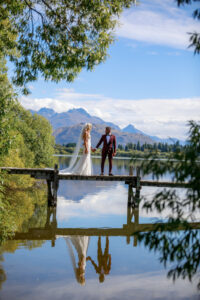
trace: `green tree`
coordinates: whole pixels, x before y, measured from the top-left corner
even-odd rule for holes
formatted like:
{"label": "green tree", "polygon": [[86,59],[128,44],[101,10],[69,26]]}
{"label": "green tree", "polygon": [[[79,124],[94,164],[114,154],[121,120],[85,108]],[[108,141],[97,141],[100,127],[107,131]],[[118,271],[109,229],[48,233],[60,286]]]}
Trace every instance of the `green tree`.
{"label": "green tree", "polygon": [[[8,89],[4,90],[3,87],[0,87],[0,103],[1,107],[0,114],[0,128],[1,132],[0,145],[0,166],[33,167],[38,166],[42,167],[47,166],[52,166],[54,160],[53,156],[54,150],[54,139],[52,135],[52,129],[50,123],[43,117],[36,115],[32,116],[32,114],[21,107],[17,100],[13,100],[13,93],[6,76],[2,76],[5,88],[7,83]],[[34,206],[29,198],[22,190],[32,187],[35,180],[26,176],[11,175],[7,175],[4,173],[0,173],[0,243],[17,229],[19,226],[20,215],[23,211],[25,216],[29,216],[32,211]]]}
{"label": "green tree", "polygon": [[65,145],[68,149],[69,148],[76,147],[76,143],[69,143]]}
{"label": "green tree", "polygon": [[[189,47],[193,47],[194,48],[194,52],[195,54],[199,54],[200,52],[200,33],[196,32],[192,32],[194,33],[189,33],[190,35],[190,43]],[[195,3],[200,2],[200,0],[174,0],[176,1],[178,6],[186,5],[197,4]],[[200,9],[198,8],[196,8],[193,12],[193,18],[199,20],[200,20]]]}
{"label": "green tree", "polygon": [[180,195],[176,189],[165,189],[156,193],[152,199],[148,201],[146,201],[144,206],[150,210],[157,209],[159,212],[167,208],[171,210],[172,213],[176,213],[181,218],[183,214],[183,211],[186,207],[191,214],[196,210],[200,208],[200,173],[199,171],[200,165],[199,161],[200,157],[200,122],[191,121],[188,123],[189,127],[189,134],[187,142],[187,146],[183,148],[177,147],[175,151],[170,153],[170,155],[167,161],[161,161],[155,160],[156,155],[152,154],[145,156],[148,160],[142,163],[143,174],[147,174],[152,173],[158,179],[162,177],[165,173],[169,172],[173,174],[173,182],[188,182],[188,186],[184,198]]}
{"label": "green tree", "polygon": [[[21,107],[23,106],[19,105],[15,105],[15,113],[16,117],[15,124],[13,124],[14,128],[17,130],[18,136],[20,133],[23,137],[25,146],[29,151],[33,153],[34,157],[32,162],[32,166],[38,166],[42,167],[48,166],[52,166],[53,162],[54,147],[55,143],[54,142],[54,138],[52,135],[52,128],[48,120],[43,117],[36,114],[33,115],[28,111]],[[27,155],[24,153],[24,157]],[[29,166],[31,165],[26,165]]]}
{"label": "green tree", "polygon": [[[40,74],[47,80],[57,81],[62,80],[72,81],[83,68],[91,70],[98,64],[104,61],[107,56],[107,49],[114,39],[113,32],[118,21],[119,16],[125,8],[129,8],[136,0],[105,0],[101,1],[97,0],[24,0],[25,1],[17,0],[10,1],[6,0],[2,0],[0,6],[0,15],[3,19],[4,23],[5,31],[8,36],[0,34],[1,39],[0,44],[1,48],[12,49],[17,49],[18,56],[9,53],[11,59],[15,64],[15,68],[14,83],[22,87],[28,82],[36,80]],[[11,42],[9,36],[17,36],[16,40]],[[25,88],[24,92],[28,92]]]}
{"label": "green tree", "polygon": [[[200,291],[200,281],[199,266],[200,260],[199,256],[200,250],[200,234],[199,230],[191,230],[190,225],[185,222],[181,222],[180,220],[171,220],[166,224],[157,225],[156,229],[152,231],[146,233],[142,232],[138,234],[138,240],[149,252],[153,252],[157,254],[161,263],[163,263],[164,267],[168,269],[167,273],[167,277],[173,279],[173,282],[180,278],[185,281],[187,278],[190,282],[192,281],[197,282],[197,287]],[[178,226],[182,226],[183,230],[174,232],[174,231]]]}
{"label": "green tree", "polygon": [[136,148],[139,152],[141,147],[140,145],[140,142],[138,140]]}
{"label": "green tree", "polygon": [[118,148],[119,150],[123,150],[123,145],[119,144],[118,143]]}
{"label": "green tree", "polygon": [[2,156],[7,154],[11,142],[9,133],[11,129],[11,126],[9,122],[12,109],[13,106],[15,101],[15,97],[11,86],[9,82],[7,76],[6,60],[0,55],[0,162]]}

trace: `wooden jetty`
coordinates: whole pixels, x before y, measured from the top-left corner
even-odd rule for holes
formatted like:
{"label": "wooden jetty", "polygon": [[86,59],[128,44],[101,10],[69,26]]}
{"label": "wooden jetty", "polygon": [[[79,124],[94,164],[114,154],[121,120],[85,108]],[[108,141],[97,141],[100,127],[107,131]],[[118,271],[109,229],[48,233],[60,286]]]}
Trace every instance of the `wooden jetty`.
{"label": "wooden jetty", "polygon": [[[129,185],[129,191],[128,195],[129,199],[129,203],[133,203],[133,199],[139,199],[140,191],[142,186],[161,187],[184,188],[190,185],[187,183],[171,182],[157,181],[153,181],[141,180],[140,171],[139,166],[136,170],[136,176],[133,175],[133,167],[131,166],[129,171],[129,175],[119,175],[109,176],[93,175],[89,176],[81,175],[76,175],[70,174],[68,175],[59,173],[58,166],[57,164],[52,168],[24,168],[2,167],[1,166],[0,171],[4,171],[9,174],[29,175],[36,179],[42,179],[47,181],[48,197],[48,206],[53,206],[54,208],[57,204],[57,192],[59,185],[59,180],[73,180],[96,181],[118,181],[124,182]],[[133,188],[135,188],[135,195],[133,198]]]}

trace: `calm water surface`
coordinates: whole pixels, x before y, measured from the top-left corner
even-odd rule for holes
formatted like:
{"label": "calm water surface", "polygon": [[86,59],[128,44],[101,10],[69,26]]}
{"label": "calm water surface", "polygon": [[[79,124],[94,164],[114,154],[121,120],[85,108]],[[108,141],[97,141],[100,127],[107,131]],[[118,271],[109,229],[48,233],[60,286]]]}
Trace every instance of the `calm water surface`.
{"label": "calm water surface", "polygon": [[[177,279],[174,283],[172,278],[167,278],[167,274],[173,264],[165,266],[160,261],[161,255],[160,251],[153,252],[143,243],[138,241],[136,236],[131,235],[135,224],[149,224],[149,229],[153,222],[166,218],[169,212],[165,212],[161,215],[155,212],[148,214],[140,207],[136,210],[127,207],[127,196],[128,188],[124,183],[69,181],[61,181],[59,187],[57,209],[48,210],[44,207],[37,206],[34,215],[26,225],[21,229],[16,240],[8,241],[0,248],[0,299],[4,300],[43,299],[182,299],[200,299],[200,295],[197,286],[199,278],[195,275],[191,282],[187,279]],[[113,174],[128,174],[129,164],[128,160],[114,160]],[[93,159],[94,173],[100,174],[100,159]],[[155,192],[155,188],[143,188],[142,193],[151,197]],[[60,157],[60,168],[66,168],[70,158]],[[170,179],[170,174],[166,174],[165,179]],[[106,173],[109,169],[106,164]],[[146,177],[151,179],[151,175]]]}

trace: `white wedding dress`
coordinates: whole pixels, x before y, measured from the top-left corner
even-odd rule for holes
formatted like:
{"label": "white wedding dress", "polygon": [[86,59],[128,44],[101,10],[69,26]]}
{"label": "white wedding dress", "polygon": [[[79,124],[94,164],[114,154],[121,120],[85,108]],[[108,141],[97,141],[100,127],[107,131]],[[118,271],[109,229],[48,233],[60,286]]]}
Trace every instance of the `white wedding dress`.
{"label": "white wedding dress", "polygon": [[[73,154],[68,168],[64,169],[59,171],[60,174],[66,174],[85,175],[92,175],[92,170],[91,151],[91,136],[89,136],[88,141],[88,152],[86,155],[85,150],[85,146],[83,143],[82,137],[82,133],[85,127],[86,126],[84,126],[79,137],[78,144],[77,142],[76,148]],[[83,148],[83,152],[79,159],[78,155],[80,150],[81,144],[82,143]]]}
{"label": "white wedding dress", "polygon": [[[86,261],[88,247],[89,245],[90,237],[86,236],[69,236],[65,238],[67,244],[73,267],[75,276],[78,282],[80,282],[80,276],[84,278],[84,282],[85,281],[85,277]],[[80,267],[80,263],[81,265],[81,267],[79,277],[76,270],[80,268]],[[76,256],[78,259],[77,263],[76,261]],[[77,252],[77,255],[75,255],[75,252]],[[77,250],[74,252],[75,248]]]}

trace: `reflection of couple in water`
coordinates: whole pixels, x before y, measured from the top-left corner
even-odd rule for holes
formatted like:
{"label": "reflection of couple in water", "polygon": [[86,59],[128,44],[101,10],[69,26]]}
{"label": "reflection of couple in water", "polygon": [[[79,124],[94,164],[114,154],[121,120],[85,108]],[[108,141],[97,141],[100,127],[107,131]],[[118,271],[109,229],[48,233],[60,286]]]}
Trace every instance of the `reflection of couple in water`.
{"label": "reflection of couple in water", "polygon": [[106,244],[105,248],[104,253],[102,253],[101,244],[101,237],[99,237],[98,240],[98,248],[97,255],[98,265],[92,260],[90,256],[87,257],[87,260],[90,260],[95,269],[97,274],[99,274],[99,282],[103,282],[105,279],[105,275],[109,274],[111,267],[111,254],[109,254],[109,240],[107,236],[106,239]]}
{"label": "reflection of couple in water", "polygon": [[[85,283],[85,275],[86,261],[86,257],[90,238],[87,236],[71,236],[65,238],[69,251],[73,267],[76,278],[78,282],[82,285],[86,284]],[[77,267],[76,262],[75,255],[73,249],[73,245],[78,255],[78,265]]]}
{"label": "reflection of couple in water", "polygon": [[[98,263],[96,264],[89,255],[87,258],[87,252],[90,238],[87,236],[74,236],[72,237],[68,237],[67,236],[66,241],[70,254],[70,256],[72,261],[73,267],[77,281],[82,285],[86,284],[85,283],[85,275],[86,261],[90,260],[95,269],[96,273],[99,274],[99,282],[103,282],[105,279],[105,275],[109,274],[111,267],[111,256],[109,253],[109,240],[107,236],[106,239],[106,244],[105,248],[104,253],[102,252],[101,243],[101,237],[98,238],[98,242],[97,257]],[[76,261],[73,249],[73,245],[76,250],[78,255],[78,263],[76,266]]]}

